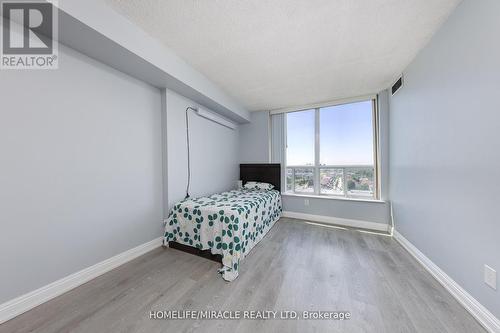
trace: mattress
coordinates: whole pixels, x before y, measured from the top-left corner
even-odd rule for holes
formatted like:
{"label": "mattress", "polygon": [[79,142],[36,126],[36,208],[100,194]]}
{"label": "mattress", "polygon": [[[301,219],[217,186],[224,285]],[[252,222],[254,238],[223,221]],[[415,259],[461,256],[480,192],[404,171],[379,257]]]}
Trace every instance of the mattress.
{"label": "mattress", "polygon": [[172,241],[202,250],[209,250],[213,254],[221,254],[223,266],[220,271],[224,280],[231,281],[237,278],[241,261],[249,252],[267,233],[281,216],[282,210],[281,195],[277,190],[264,191],[243,189],[215,194],[210,196],[184,200],[176,204],[169,213],[166,223],[163,243],[166,247]]}

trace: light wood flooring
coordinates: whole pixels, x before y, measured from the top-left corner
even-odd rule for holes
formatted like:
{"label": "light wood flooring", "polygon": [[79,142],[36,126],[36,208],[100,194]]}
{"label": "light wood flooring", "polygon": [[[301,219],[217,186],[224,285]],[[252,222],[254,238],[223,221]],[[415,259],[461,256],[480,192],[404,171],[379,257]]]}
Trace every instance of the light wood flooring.
{"label": "light wood flooring", "polygon": [[[159,248],[1,325],[0,332],[198,332],[451,332],[485,332],[465,309],[398,244],[391,237],[309,224],[283,217],[242,263],[239,277],[232,283],[224,282],[217,272],[217,263],[172,249]],[[352,319],[342,321],[316,320],[150,320],[150,310],[294,310],[349,311]]]}

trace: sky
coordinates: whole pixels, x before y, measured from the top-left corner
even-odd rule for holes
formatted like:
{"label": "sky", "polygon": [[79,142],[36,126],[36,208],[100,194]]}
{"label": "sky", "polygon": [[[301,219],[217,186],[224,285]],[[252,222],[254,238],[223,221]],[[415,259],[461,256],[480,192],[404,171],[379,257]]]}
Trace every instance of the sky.
{"label": "sky", "polygon": [[[320,164],[325,165],[373,165],[373,136],[372,113],[372,101],[365,101],[356,103],[320,108]],[[314,127],[315,109],[297,112],[287,113],[287,165],[314,165]]]}

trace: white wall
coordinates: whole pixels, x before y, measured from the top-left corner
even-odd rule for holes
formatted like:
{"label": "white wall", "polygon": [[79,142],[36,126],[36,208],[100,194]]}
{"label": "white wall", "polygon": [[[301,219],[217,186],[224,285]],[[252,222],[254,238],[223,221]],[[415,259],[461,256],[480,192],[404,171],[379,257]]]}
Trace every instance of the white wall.
{"label": "white wall", "polygon": [[496,0],[464,0],[439,31],[405,71],[405,86],[391,99],[390,134],[390,195],[393,202],[397,230],[495,315],[500,318],[500,294],[483,283],[483,265],[487,264],[500,272],[500,228],[498,208],[500,200],[500,139],[499,135],[500,47],[498,34],[500,30],[500,2]]}
{"label": "white wall", "polygon": [[[238,154],[238,129],[233,130],[199,116],[192,111],[189,111],[189,117],[191,152],[191,183],[190,196],[195,197],[229,190],[236,188],[236,182],[239,177]],[[187,181],[187,159],[185,109],[189,106],[196,106],[194,102],[167,89],[166,94],[167,128],[168,178],[168,202],[169,208],[178,201],[184,199]]]}
{"label": "white wall", "polygon": [[[283,210],[286,211],[312,215],[316,215],[330,217],[363,221],[384,224],[388,224],[389,212],[389,207],[387,203],[377,202],[367,202],[350,200],[302,197],[298,196],[290,196],[285,194],[283,197]],[[305,200],[310,202],[306,207]]]}
{"label": "white wall", "polygon": [[162,230],[161,91],[60,45],[59,70],[1,71],[0,76],[0,263],[0,303],[14,298],[160,236]]}
{"label": "white wall", "polygon": [[269,163],[269,129],[270,117],[269,112],[250,112],[250,123],[246,124],[240,125],[239,148],[239,159],[240,163]]}
{"label": "white wall", "polygon": [[380,180],[380,194],[382,200],[390,200],[389,190],[390,166],[389,167],[390,153],[390,142],[389,138],[390,134],[390,130],[389,126],[390,122],[390,108],[389,103],[390,93],[387,89],[378,94],[379,128],[379,158]]}

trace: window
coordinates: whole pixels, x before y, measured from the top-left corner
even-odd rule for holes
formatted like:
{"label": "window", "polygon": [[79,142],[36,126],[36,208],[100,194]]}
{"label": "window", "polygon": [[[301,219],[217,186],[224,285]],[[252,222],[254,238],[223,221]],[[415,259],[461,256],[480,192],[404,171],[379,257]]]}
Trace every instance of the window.
{"label": "window", "polygon": [[295,112],[287,114],[287,165],[312,166],[315,164],[315,114],[316,110],[305,110],[307,111]]}
{"label": "window", "polygon": [[291,193],[374,199],[378,198],[377,180],[376,149],[377,136],[376,125],[377,113],[375,100],[367,100],[358,102],[287,113],[286,118],[286,167],[285,172],[286,192]]}

